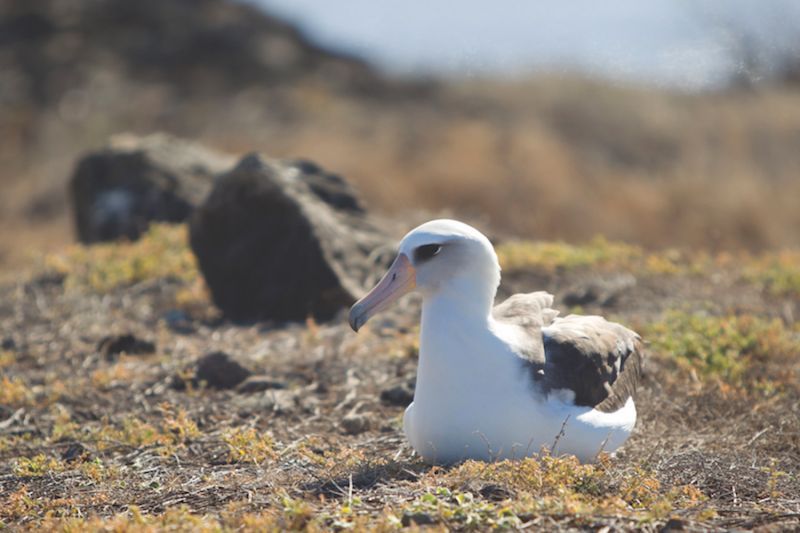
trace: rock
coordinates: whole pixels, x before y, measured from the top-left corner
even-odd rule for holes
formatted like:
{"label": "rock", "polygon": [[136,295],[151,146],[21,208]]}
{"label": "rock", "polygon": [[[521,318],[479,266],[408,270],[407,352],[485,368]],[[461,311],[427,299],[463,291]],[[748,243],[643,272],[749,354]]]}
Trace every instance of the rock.
{"label": "rock", "polygon": [[341,426],[345,433],[351,435],[357,435],[369,429],[370,423],[369,419],[367,416],[360,414],[347,414],[341,421]]}
{"label": "rock", "polygon": [[309,162],[287,163],[269,161],[258,155],[248,155],[234,169],[218,179],[204,204],[195,211],[191,221],[191,245],[215,303],[227,317],[236,320],[304,320],[310,316],[318,320],[328,320],[341,309],[349,306],[373,284],[385,269],[394,254],[390,241],[364,213],[353,190],[342,178],[325,172]]}
{"label": "rock", "polygon": [[[139,83],[158,83],[160,101],[174,92],[175,105],[200,96],[231,97],[250,86],[263,91],[276,87],[290,86],[305,78],[317,80],[323,86],[361,92],[374,92],[383,87],[382,76],[365,62],[352,56],[329,51],[311,41],[303,32],[254,5],[223,0],[196,0],[188,2],[165,2],[161,0],[54,1],[4,0],[0,4],[0,26],[3,30],[4,53],[0,57],[0,80],[13,104],[34,103],[43,109],[52,109],[70,93],[78,90],[97,91],[108,77],[122,75]],[[182,110],[172,108],[169,120]],[[13,79],[19,78],[13,86],[5,78]],[[103,101],[84,103],[101,106]]]}
{"label": "rock", "polygon": [[230,168],[235,159],[199,145],[162,134],[143,137],[124,135],[113,137],[107,147],[81,158],[70,180],[70,191],[78,237],[81,242],[90,243],[121,238],[137,239],[153,221],[170,222],[181,222],[187,219],[195,207],[202,202],[211,188],[214,176]]}
{"label": "rock", "polygon": [[184,311],[176,309],[168,310],[164,315],[164,319],[168,327],[174,332],[187,335],[195,332],[196,328],[192,322],[191,317]]}
{"label": "rock", "polygon": [[16,343],[12,337],[4,337],[0,346],[1,350],[11,351],[16,349]]}
{"label": "rock", "polygon": [[393,405],[405,407],[409,405],[414,400],[414,390],[408,385],[403,384],[395,386],[383,390],[380,395],[381,401]]}
{"label": "rock", "polygon": [[262,394],[254,394],[243,397],[235,403],[239,408],[238,415],[243,418],[250,418],[255,414],[260,415],[271,412],[280,416],[285,416],[293,414],[299,411],[311,412],[304,403],[303,398],[299,396],[298,391],[285,389],[268,389]]}
{"label": "rock", "polygon": [[279,415],[287,415],[296,411],[299,406],[297,392],[289,390],[269,390],[265,395],[265,407],[270,410]]}
{"label": "rock", "polygon": [[403,527],[409,527],[413,525],[418,526],[431,525],[436,523],[436,519],[429,514],[422,512],[413,512],[405,511],[401,519],[401,523]]}
{"label": "rock", "polygon": [[302,173],[302,179],[306,182],[313,193],[330,206],[336,209],[361,214],[365,213],[354,190],[350,186],[341,176],[327,172],[312,161],[299,159],[288,164]]}
{"label": "rock", "polygon": [[249,377],[236,387],[237,392],[245,394],[260,392],[272,389],[286,389],[286,384],[285,383],[273,380],[265,376],[255,375]]}
{"label": "rock", "polygon": [[195,384],[206,383],[208,387],[219,389],[232,389],[241,383],[251,375],[250,371],[234,360],[228,355],[222,352],[216,352],[206,355],[197,362],[195,376],[193,381]]}
{"label": "rock", "polygon": [[69,463],[81,459],[85,460],[89,458],[90,452],[80,443],[76,442],[69,445],[67,449],[62,453],[61,458],[64,461]]}
{"label": "rock", "polygon": [[505,500],[514,498],[515,496],[514,492],[508,488],[497,484],[486,484],[479,488],[477,492],[484,498],[491,501],[499,502]]}
{"label": "rock", "polygon": [[660,532],[664,533],[674,531],[685,531],[686,522],[679,518],[675,518],[673,517],[668,520],[661,529]]}
{"label": "rock", "polygon": [[98,351],[106,360],[111,360],[121,353],[125,353],[129,355],[145,355],[154,353],[156,348],[154,343],[140,339],[131,334],[123,334],[119,335],[112,335],[104,337],[98,344]]}

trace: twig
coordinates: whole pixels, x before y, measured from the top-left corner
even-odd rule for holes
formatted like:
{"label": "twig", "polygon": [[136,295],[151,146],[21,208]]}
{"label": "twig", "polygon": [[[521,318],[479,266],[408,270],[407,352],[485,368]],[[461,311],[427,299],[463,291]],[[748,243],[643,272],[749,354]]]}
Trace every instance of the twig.
{"label": "twig", "polygon": [[555,455],[555,449],[557,445],[560,440],[565,434],[565,429],[569,419],[571,415],[568,414],[563,423],[559,432],[556,436],[554,440],[553,444],[551,448],[551,454]]}
{"label": "twig", "polygon": [[15,412],[13,413],[11,417],[1,422],[0,423],[0,429],[4,429],[10,426],[20,419],[25,410],[24,408],[20,408]]}
{"label": "twig", "polygon": [[771,429],[771,426],[769,426],[758,432],[747,442],[746,446],[750,446],[752,444],[760,437],[769,430]]}
{"label": "twig", "polygon": [[353,478],[352,471],[349,475],[348,499],[348,508],[352,509],[353,493]]}

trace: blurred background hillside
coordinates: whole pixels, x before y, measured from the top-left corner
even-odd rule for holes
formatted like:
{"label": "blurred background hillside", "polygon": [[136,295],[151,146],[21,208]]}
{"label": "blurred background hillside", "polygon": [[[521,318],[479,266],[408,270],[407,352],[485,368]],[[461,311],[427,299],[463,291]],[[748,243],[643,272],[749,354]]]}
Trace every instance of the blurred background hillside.
{"label": "blurred background hillside", "polygon": [[362,0],[336,3],[319,0],[269,0],[245,2],[202,0],[2,0],[0,14],[0,269],[16,266],[32,252],[75,240],[65,186],[77,158],[115,133],[166,131],[238,154],[255,149],[272,156],[309,158],[349,178],[363,194],[366,205],[379,213],[398,214],[421,209],[480,220],[499,232],[529,238],[583,241],[597,234],[650,247],[676,246],[713,249],[800,247],[800,6],[792,1],[682,3],[618,1],[609,3],[504,3],[464,2],[456,13],[444,2],[407,1],[400,6]]}

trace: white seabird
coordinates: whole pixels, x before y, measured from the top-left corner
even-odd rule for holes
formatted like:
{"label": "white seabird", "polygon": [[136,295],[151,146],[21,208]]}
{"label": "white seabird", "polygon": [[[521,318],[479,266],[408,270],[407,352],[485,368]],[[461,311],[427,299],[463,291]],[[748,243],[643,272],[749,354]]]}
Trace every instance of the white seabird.
{"label": "white seabird", "polygon": [[416,288],[423,297],[418,371],[414,400],[404,413],[403,430],[414,449],[428,462],[445,464],[467,459],[492,460],[521,458],[539,453],[544,448],[556,454],[573,454],[583,462],[593,461],[601,451],[614,452],[629,436],[637,419],[633,396],[641,375],[641,340],[635,332],[601,317],[570,315],[560,319],[552,308],[553,296],[545,292],[514,295],[493,308],[496,291],[500,281],[500,269],[496,253],[488,239],[473,227],[453,220],[433,220],[413,229],[401,241],[397,257],[382,280],[350,309],[350,324],[356,332],[372,315],[384,309],[402,295]]}

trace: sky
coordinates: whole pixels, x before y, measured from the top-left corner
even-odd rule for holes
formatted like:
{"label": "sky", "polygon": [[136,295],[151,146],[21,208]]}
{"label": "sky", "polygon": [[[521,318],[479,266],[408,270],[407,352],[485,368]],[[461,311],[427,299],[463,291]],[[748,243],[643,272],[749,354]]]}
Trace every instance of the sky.
{"label": "sky", "polygon": [[363,57],[384,70],[396,73],[420,73],[464,77],[492,75],[521,76],[538,71],[578,71],[588,74],[657,85],[702,89],[719,85],[743,68],[739,51],[744,43],[753,43],[768,58],[791,54],[800,55],[800,0],[493,0],[246,0],[299,25],[316,43]]}

